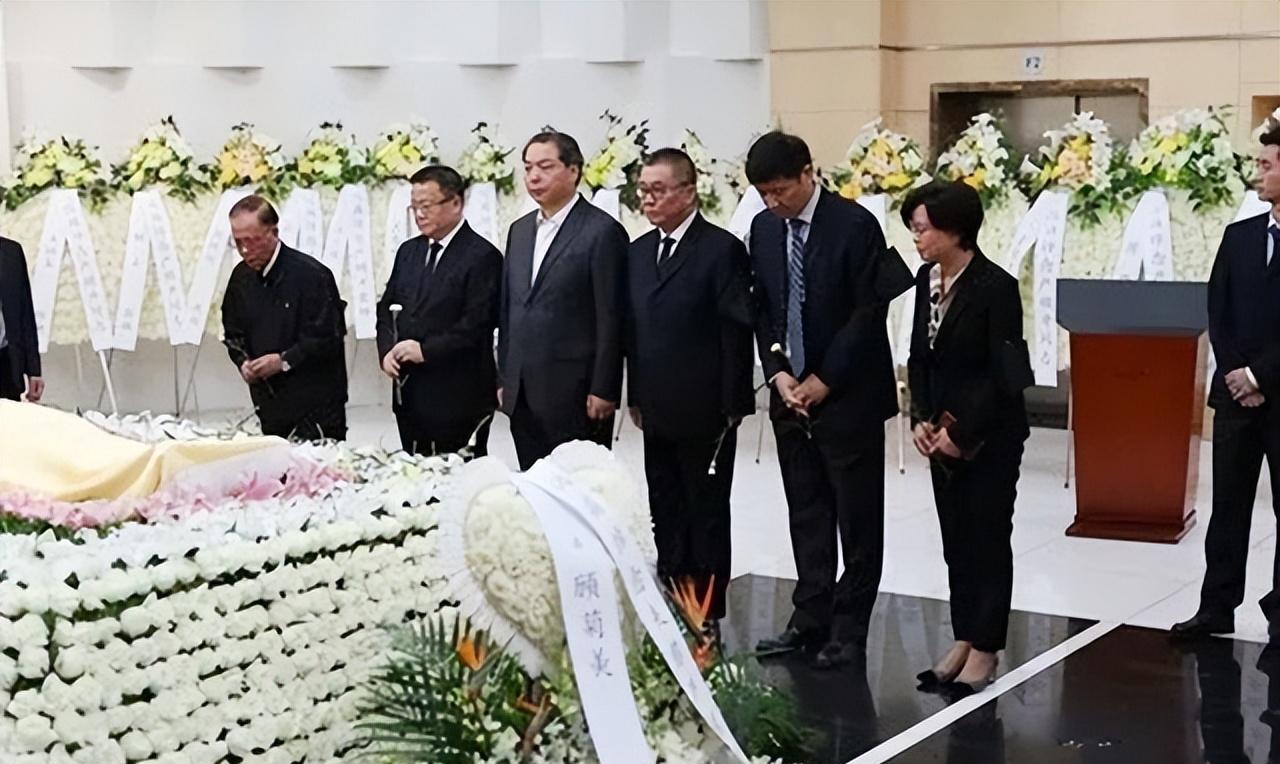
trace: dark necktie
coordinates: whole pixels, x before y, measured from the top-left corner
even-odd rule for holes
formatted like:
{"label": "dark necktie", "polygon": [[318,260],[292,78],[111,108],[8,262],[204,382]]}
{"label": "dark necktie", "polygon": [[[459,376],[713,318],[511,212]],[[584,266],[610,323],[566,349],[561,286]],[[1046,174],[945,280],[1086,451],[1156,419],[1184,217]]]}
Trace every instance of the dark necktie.
{"label": "dark necktie", "polygon": [[671,237],[664,237],[661,242],[661,248],[657,265],[660,273],[662,273],[672,256],[673,250],[676,243],[675,239]]}
{"label": "dark necktie", "polygon": [[1272,225],[1268,225],[1268,233],[1271,239],[1271,255],[1268,261],[1268,265],[1269,269],[1274,270],[1280,269],[1280,238],[1280,226]]}
{"label": "dark necktie", "polygon": [[430,244],[429,253],[425,267],[425,274],[428,276],[432,275],[437,265],[438,259],[443,247],[438,241],[434,241]]}

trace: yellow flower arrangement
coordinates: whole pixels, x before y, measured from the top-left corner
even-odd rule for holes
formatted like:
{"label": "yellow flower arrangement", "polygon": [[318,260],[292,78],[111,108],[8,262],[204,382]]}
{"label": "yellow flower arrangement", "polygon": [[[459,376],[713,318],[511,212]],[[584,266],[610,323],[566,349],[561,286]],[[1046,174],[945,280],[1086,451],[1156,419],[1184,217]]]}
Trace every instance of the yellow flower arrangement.
{"label": "yellow flower arrangement", "polygon": [[209,188],[210,180],[206,169],[198,165],[190,146],[181,135],[171,115],[147,128],[140,140],[131,151],[126,161],[113,167],[113,179],[118,189],[133,193],[155,185],[164,185],[170,195],[188,202],[193,200],[198,193]]}
{"label": "yellow flower arrangement", "polygon": [[394,125],[382,134],[373,147],[371,158],[373,177],[379,180],[405,179],[423,165],[438,161],[438,137],[424,121],[414,119],[408,125]]}
{"label": "yellow flower arrangement", "polygon": [[839,194],[846,199],[855,200],[865,194],[887,194],[896,202],[900,202],[906,191],[929,180],[929,175],[925,172],[922,154],[917,144],[907,136],[884,128],[880,118],[863,126],[849,148],[845,164],[833,171],[832,181]]}
{"label": "yellow flower arrangement", "polygon": [[108,182],[106,168],[95,148],[88,145],[81,139],[62,137],[45,140],[29,134],[18,147],[12,181],[4,193],[6,207],[13,210],[45,189],[55,187],[77,189],[84,193],[90,209],[100,209],[115,191]]}

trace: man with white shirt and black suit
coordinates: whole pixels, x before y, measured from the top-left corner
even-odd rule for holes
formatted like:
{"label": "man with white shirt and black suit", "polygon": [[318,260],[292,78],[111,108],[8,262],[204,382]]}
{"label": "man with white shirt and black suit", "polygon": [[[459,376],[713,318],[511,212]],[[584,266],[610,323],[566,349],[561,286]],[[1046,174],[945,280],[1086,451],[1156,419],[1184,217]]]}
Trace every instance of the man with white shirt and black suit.
{"label": "man with white shirt and black suit", "polygon": [[[419,170],[411,178],[411,208],[421,235],[402,243],[378,309],[377,338],[382,371],[394,380],[393,405],[404,451],[427,455],[464,451],[472,457],[486,456],[490,422],[495,406],[496,373],[493,343],[503,262],[501,252],[469,226],[463,217],[465,181],[453,168],[434,164]],[[401,308],[394,316],[392,306]]]}
{"label": "man with white shirt and black suit", "polygon": [[40,402],[44,389],[36,325],[26,261],[20,243],[6,238],[0,238],[0,397],[18,401],[24,394],[29,402]]}
{"label": "man with white shirt and black suit", "polygon": [[[1266,459],[1272,486],[1280,486],[1280,339],[1280,125],[1273,121],[1261,138],[1262,147],[1257,161],[1259,198],[1273,205],[1269,211],[1227,226],[1213,266],[1208,285],[1209,334],[1217,363],[1208,400],[1215,413],[1213,425],[1213,508],[1205,541],[1206,569],[1197,614],[1171,628],[1173,637],[1197,638],[1234,632],[1234,610],[1243,602],[1252,512],[1262,461]],[[1280,643],[1280,569],[1273,571],[1273,590],[1259,602],[1268,620],[1272,645]],[[1280,489],[1273,488],[1273,509],[1280,517]]]}
{"label": "man with white shirt and black suit", "polygon": [[[818,668],[832,668],[864,655],[870,617],[877,595],[883,560],[884,464],[884,422],[897,413],[896,381],[886,326],[888,303],[913,285],[912,275],[896,252],[888,248],[878,221],[866,210],[823,189],[816,180],[809,149],[799,137],[773,131],[759,138],[747,154],[746,174],[769,208],[755,216],[748,236],[757,305],[756,335],[765,376],[772,388],[771,412],[788,509],[791,539],[797,572],[793,615],[784,633],[759,644],[760,651],[820,648],[813,662]],[[837,580],[837,537],[843,554],[844,572]]]}
{"label": "man with white shirt and black suit", "polygon": [[523,152],[526,190],[540,208],[515,221],[509,229],[500,303],[499,336],[499,406],[508,415],[521,469],[527,469],[559,445],[572,440],[588,440],[610,446],[613,420],[621,394],[625,277],[628,235],[618,222],[577,194],[584,159],[576,141],[566,134],[548,130],[531,137]]}
{"label": "man with white shirt and black suit", "polygon": [[730,501],[738,422],[754,411],[750,264],[743,243],[729,232],[706,221],[698,212],[697,171],[687,153],[666,147],[647,156],[638,182],[643,214],[657,227],[631,243],[628,266],[629,304],[627,338],[628,397],[631,417],[644,436],[644,459],[661,581],[691,587],[698,602],[708,602],[709,632],[725,614],[725,596],[731,562]]}

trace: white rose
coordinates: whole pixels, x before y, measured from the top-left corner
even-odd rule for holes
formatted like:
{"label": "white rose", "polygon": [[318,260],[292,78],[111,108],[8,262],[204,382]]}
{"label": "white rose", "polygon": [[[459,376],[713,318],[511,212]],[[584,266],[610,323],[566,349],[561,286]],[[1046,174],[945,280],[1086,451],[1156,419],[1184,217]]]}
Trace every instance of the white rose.
{"label": "white rose", "polygon": [[42,750],[48,747],[58,739],[53,729],[51,721],[46,717],[37,714],[23,717],[19,719],[15,726],[15,740],[21,745],[31,750]]}
{"label": "white rose", "polygon": [[44,620],[38,615],[34,613],[28,613],[22,617],[12,622],[11,642],[9,646],[21,650],[34,647],[43,647],[48,644],[49,632]]}
{"label": "white rose", "polygon": [[179,743],[171,728],[166,724],[161,724],[147,731],[147,735],[154,750],[163,753],[172,752],[177,750]]}
{"label": "white rose", "polygon": [[102,707],[105,692],[103,687],[94,677],[87,675],[79,678],[69,688],[76,707],[84,711],[93,711]]}
{"label": "white rose", "polygon": [[73,710],[66,710],[58,713],[53,722],[53,730],[64,744],[83,744],[88,742],[91,729],[85,718]]}
{"label": "white rose", "polygon": [[19,653],[17,667],[18,674],[24,678],[37,679],[44,677],[49,672],[49,654],[43,646],[22,649]]}
{"label": "white rose", "polygon": [[48,708],[45,701],[37,689],[27,689],[16,693],[7,705],[6,710],[9,715],[17,719],[21,719],[42,713]]}
{"label": "white rose", "polygon": [[73,615],[80,606],[81,599],[77,591],[64,583],[56,582],[45,588],[44,594],[48,599],[48,609],[53,612],[66,617]]}
{"label": "white rose", "polygon": [[131,728],[135,714],[133,705],[122,705],[118,701],[105,711],[106,726],[113,735],[118,735]]}
{"label": "white rose", "polygon": [[120,616],[121,628],[128,637],[137,637],[149,631],[154,625],[150,614],[147,609],[140,605],[126,609]]}

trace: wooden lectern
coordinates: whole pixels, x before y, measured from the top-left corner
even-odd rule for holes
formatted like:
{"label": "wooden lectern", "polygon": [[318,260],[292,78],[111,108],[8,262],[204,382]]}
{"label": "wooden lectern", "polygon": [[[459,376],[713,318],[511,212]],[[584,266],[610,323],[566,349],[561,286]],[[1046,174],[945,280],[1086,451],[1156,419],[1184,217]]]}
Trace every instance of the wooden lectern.
{"label": "wooden lectern", "polygon": [[1059,280],[1058,285],[1058,322],[1070,332],[1072,417],[1076,457],[1077,516],[1066,532],[1069,536],[1175,543],[1194,525],[1194,509],[1205,398],[1207,289],[1204,283],[1091,280]]}

